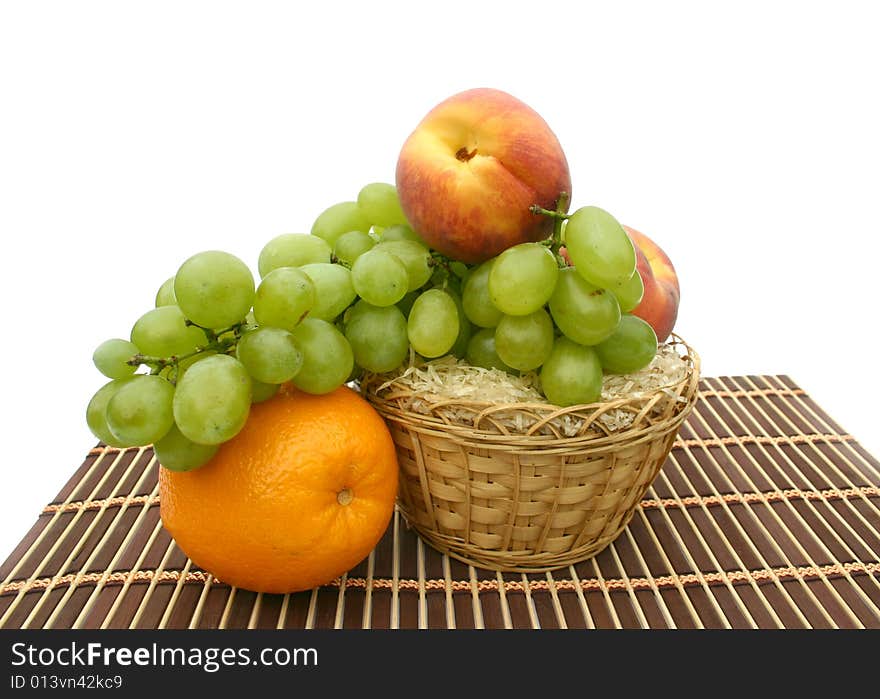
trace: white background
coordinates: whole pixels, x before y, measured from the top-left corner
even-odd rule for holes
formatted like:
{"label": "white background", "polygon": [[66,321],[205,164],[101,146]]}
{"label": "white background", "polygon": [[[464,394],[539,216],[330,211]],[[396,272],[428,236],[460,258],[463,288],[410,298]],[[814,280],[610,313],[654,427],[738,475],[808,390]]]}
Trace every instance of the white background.
{"label": "white background", "polygon": [[261,245],[280,232],[307,232],[315,216],[331,203],[353,198],[365,182],[393,180],[397,155],[404,138],[433,105],[460,90],[484,85],[507,90],[534,107],[556,131],[570,161],[575,205],[597,204],[654,238],[674,260],[683,290],[677,330],[702,354],[704,375],[787,373],[874,453],[880,453],[876,311],[880,137],[877,23],[867,2],[601,3],[432,2],[395,4],[374,0],[342,7],[338,3],[8,2],[0,9],[0,227],[3,305],[0,560],[11,550],[95,443],[83,420],[86,402],[103,381],[91,363],[91,350],[105,338],[127,335],[134,320],[151,306],[157,288],[187,256],[204,249],[225,249],[255,266]]}

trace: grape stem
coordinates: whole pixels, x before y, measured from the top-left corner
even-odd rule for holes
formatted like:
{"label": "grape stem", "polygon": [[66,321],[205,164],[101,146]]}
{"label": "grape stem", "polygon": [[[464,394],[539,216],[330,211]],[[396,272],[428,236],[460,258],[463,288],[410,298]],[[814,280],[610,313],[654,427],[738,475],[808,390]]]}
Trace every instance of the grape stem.
{"label": "grape stem", "polygon": [[348,262],[339,258],[335,254],[331,254],[330,263],[337,264],[347,269],[351,270],[352,265]]}
{"label": "grape stem", "polygon": [[554,219],[553,233],[550,237],[541,242],[548,247],[553,254],[561,268],[567,267],[568,263],[559,251],[562,246],[562,229],[564,221],[570,216],[566,213],[569,201],[569,194],[566,192],[561,192],[557,198],[555,210],[548,210],[536,204],[530,207],[530,212],[536,215],[544,215]]}
{"label": "grape stem", "polygon": [[544,215],[556,219],[564,220],[570,217],[569,215],[563,212],[546,209],[537,205],[531,205],[529,208],[530,212],[537,215]]}
{"label": "grape stem", "polygon": [[431,251],[431,258],[428,262],[428,267],[439,267],[445,269],[447,273],[452,273],[451,264],[451,259],[435,251]]}
{"label": "grape stem", "polygon": [[[440,253],[432,250],[428,262],[429,268],[435,268],[440,271],[440,278],[438,278],[437,285],[440,285],[445,290],[448,286],[450,277],[452,276],[451,260]],[[439,281],[442,277],[442,283]]]}
{"label": "grape stem", "polygon": [[[536,204],[529,207],[530,212],[536,215],[544,215],[555,219],[561,221],[569,218],[567,211],[569,200],[569,193],[562,191],[559,195],[556,202],[556,210],[550,210],[546,209]],[[558,232],[554,229],[554,233]]]}
{"label": "grape stem", "polygon": [[[199,326],[188,319],[185,323],[189,326],[200,327],[205,333],[208,342],[204,346],[200,346],[188,353],[180,355],[173,355],[169,357],[160,357],[139,353],[128,359],[127,364],[137,367],[141,365],[149,366],[151,374],[157,374],[167,367],[173,367],[169,380],[172,384],[176,383],[180,362],[206,352],[213,351],[220,353],[225,353],[235,346],[245,330],[249,327],[246,321],[240,322],[222,330],[216,331]],[[220,338],[230,332],[234,333],[232,337]]]}

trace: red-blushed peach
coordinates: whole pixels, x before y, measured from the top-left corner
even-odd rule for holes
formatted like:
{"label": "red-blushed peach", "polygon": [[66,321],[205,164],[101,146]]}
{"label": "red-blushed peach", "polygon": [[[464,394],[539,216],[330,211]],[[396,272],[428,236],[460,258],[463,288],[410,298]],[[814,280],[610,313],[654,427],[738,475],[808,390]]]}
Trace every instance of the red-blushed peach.
{"label": "red-blushed peach", "polygon": [[632,313],[646,321],[653,327],[659,342],[665,341],[673,330],[677,317],[680,298],[680,291],[678,279],[674,266],[664,251],[646,235],[630,227],[623,225],[625,230],[633,241],[637,257],[637,269],[643,279],[644,289],[642,300]]}
{"label": "red-blushed peach", "polygon": [[396,171],[396,184],[404,214],[414,229],[431,247],[450,258],[468,263],[481,262],[516,244],[543,239],[552,234],[553,220],[546,216],[532,214],[528,208],[534,204],[553,210],[561,192],[572,193],[568,163],[557,137],[539,114],[515,97],[496,89],[478,88],[456,94],[434,107],[417,126],[401,148]]}

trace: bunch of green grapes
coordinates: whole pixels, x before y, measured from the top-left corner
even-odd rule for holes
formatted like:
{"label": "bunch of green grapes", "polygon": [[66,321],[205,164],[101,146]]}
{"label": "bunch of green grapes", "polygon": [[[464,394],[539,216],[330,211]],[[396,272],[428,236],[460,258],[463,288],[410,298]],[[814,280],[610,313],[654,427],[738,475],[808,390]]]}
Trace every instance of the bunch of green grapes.
{"label": "bunch of green grapes", "polygon": [[[657,349],[657,339],[649,325],[630,313],[643,295],[632,243],[620,225],[603,210],[587,206],[566,217],[562,212],[542,212],[558,218],[553,239],[514,246],[482,264],[469,266],[432,252],[408,224],[393,185],[373,182],[360,189],[357,199],[328,207],[315,220],[310,233],[279,234],[262,248],[258,260],[259,283],[243,261],[225,251],[204,251],[189,258],[158,290],[155,307],[135,321],[128,340],[110,339],[94,350],[94,364],[110,380],[97,391],[87,407],[87,422],[95,436],[108,445],[122,447],[153,445],[159,463],[172,470],[191,470],[207,463],[222,443],[234,437],[246,423],[251,405],[272,397],[286,382],[307,393],[328,393],[365,372],[391,372],[408,362],[412,352],[430,360],[451,354],[475,365],[513,372],[540,372],[541,386],[549,401],[562,406],[598,400],[603,372],[631,372],[649,364]],[[568,261],[560,255],[564,219]]]}
{"label": "bunch of green grapes", "polygon": [[634,245],[617,219],[598,207],[586,206],[569,215],[534,208],[536,214],[552,215],[558,220],[553,237],[546,241],[516,245],[469,271],[462,287],[462,305],[466,318],[479,329],[468,342],[465,357],[472,364],[515,372],[538,372],[542,392],[551,403],[562,406],[593,403],[600,399],[603,373],[631,373],[646,367],[657,353],[657,336],[649,324],[631,313],[641,301],[644,289],[637,267]]}
{"label": "bunch of green grapes", "polygon": [[[428,251],[407,227],[394,186],[375,182],[362,188],[357,201],[333,205],[316,219],[311,234],[285,234],[270,241],[258,256],[259,283],[244,261],[224,251],[205,251],[192,256],[157,291],[155,306],[135,321],[128,339],[109,339],[94,350],[94,364],[108,380],[89,401],[86,417],[91,431],[105,444],[120,448],[153,445],[159,463],[172,470],[193,470],[208,462],[221,444],[234,437],[246,423],[252,404],[271,398],[288,381],[305,393],[329,393],[355,377],[355,350],[368,368],[388,370],[402,363],[409,349],[404,322],[404,349],[392,332],[373,348],[376,322],[343,324],[343,314],[356,308],[369,320],[376,315],[363,298],[382,304],[398,289],[388,287],[384,263],[404,290],[421,286],[431,274]],[[356,259],[369,250],[374,254],[358,265]],[[384,324],[395,327],[385,308]]]}

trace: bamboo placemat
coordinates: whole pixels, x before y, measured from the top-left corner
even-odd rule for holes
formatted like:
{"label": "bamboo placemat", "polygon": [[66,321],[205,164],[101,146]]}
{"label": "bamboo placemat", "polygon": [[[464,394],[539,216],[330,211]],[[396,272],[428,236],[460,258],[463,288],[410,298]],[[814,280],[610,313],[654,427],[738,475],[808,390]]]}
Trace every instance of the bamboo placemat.
{"label": "bamboo placemat", "polygon": [[741,376],[703,379],[698,403],[683,427],[671,455],[622,536],[593,559],[545,574],[503,574],[469,566],[425,546],[397,513],[374,553],[341,579],[311,591],[287,595],[257,594],[228,586],[195,567],[176,546],[159,522],[156,464],[150,449],[95,448],[0,568],[0,628],[760,628],[880,628],[880,465],[787,376]]}

